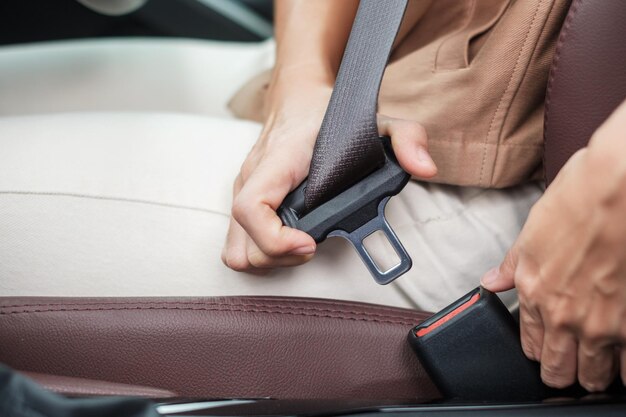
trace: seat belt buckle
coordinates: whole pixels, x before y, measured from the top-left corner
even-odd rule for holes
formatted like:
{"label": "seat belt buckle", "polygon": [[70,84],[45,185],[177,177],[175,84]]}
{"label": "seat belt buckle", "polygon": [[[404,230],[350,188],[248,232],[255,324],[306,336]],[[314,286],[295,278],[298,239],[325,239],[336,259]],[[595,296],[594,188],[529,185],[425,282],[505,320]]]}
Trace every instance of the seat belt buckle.
{"label": "seat belt buckle", "polygon": [[[328,237],[340,236],[348,240],[354,247],[376,282],[382,285],[389,283],[409,270],[412,265],[411,258],[385,218],[385,207],[391,197],[399,193],[409,181],[410,175],[402,169],[394,155],[389,137],[382,137],[385,158],[384,165],[328,201],[309,211],[305,209],[305,192],[307,184],[307,179],[287,196],[277,211],[284,225],[301,230],[312,236],[318,244]],[[399,259],[399,263],[383,272],[364,245],[364,240],[377,231],[381,231],[393,248]]]}
{"label": "seat belt buckle", "polygon": [[483,288],[479,287],[466,294],[410,331],[408,337],[409,342],[424,368],[442,394],[447,399],[478,401],[525,401],[546,398],[549,392],[540,379],[539,364],[526,358],[521,347],[519,326],[497,295]]}

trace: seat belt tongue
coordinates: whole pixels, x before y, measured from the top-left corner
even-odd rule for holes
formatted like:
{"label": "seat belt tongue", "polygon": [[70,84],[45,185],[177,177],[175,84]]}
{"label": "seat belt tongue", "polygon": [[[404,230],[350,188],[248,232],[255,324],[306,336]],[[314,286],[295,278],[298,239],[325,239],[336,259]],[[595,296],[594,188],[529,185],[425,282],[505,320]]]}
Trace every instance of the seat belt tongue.
{"label": "seat belt tongue", "polygon": [[[387,284],[409,270],[412,264],[410,257],[384,216],[385,207],[390,198],[400,192],[410,179],[410,175],[406,173],[398,163],[392,150],[389,138],[383,136],[382,141],[385,155],[384,164],[378,169],[326,202],[310,210],[305,209],[305,193],[308,179],[287,196],[277,211],[284,224],[308,233],[319,243],[329,237],[338,236],[349,240],[378,284]],[[382,231],[401,261],[387,271],[382,271],[364,245],[364,240],[377,231]]]}

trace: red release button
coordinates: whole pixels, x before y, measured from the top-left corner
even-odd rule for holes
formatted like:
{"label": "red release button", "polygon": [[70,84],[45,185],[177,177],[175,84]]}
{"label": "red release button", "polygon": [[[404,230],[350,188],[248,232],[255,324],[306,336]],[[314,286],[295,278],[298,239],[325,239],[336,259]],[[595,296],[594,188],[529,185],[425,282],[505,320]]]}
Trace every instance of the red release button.
{"label": "red release button", "polygon": [[466,302],[428,326],[420,329],[416,332],[416,336],[420,337],[425,335],[449,321],[456,316],[467,309],[478,301],[480,297],[480,293],[476,293]]}

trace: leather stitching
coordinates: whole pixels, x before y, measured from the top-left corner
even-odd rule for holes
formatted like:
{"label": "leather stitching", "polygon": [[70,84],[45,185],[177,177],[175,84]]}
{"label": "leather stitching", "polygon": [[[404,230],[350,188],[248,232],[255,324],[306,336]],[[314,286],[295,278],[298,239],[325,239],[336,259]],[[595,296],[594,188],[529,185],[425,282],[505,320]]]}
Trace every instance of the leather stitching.
{"label": "leather stitching", "polygon": [[[134,303],[126,301],[112,302],[105,302],[86,300],[86,302],[56,303],[56,302],[30,304],[18,304],[4,305],[0,304],[0,309],[26,307],[39,307],[64,306],[109,305],[123,305],[138,304],[136,305],[173,304],[207,305],[240,306],[254,306],[288,308],[300,309],[305,307],[296,307],[288,305],[272,304],[265,304],[260,301],[272,301],[271,298],[260,298],[254,297],[261,302],[252,304],[247,304],[215,301],[211,300],[203,301],[184,301],[174,300],[152,301],[138,301]],[[348,303],[336,302],[321,300],[293,299],[293,302],[302,303],[310,303],[334,306],[341,306],[345,308],[350,308],[355,307]],[[360,303],[355,306],[368,308],[374,310],[397,311],[399,308],[374,305],[365,305]],[[415,310],[415,313],[422,313]],[[335,310],[338,311],[345,311],[343,310]]]}
{"label": "leather stitching", "polygon": [[[344,310],[309,307],[298,307],[257,303],[253,304],[235,304],[208,302],[156,302],[146,302],[138,303],[135,307],[131,307],[128,303],[121,302],[95,303],[70,303],[56,304],[52,303],[30,304],[11,305],[1,306],[0,310],[14,308],[47,307],[49,311],[65,311],[54,307],[78,307],[91,305],[116,306],[128,306],[128,308],[141,308],[147,305],[174,305],[178,304],[202,306],[211,305],[218,307],[222,307],[226,310],[230,308],[241,307],[245,308],[250,307],[259,307],[269,309],[274,309],[296,311],[310,311],[332,313],[343,313],[373,317],[377,317],[402,320],[412,318],[407,316],[391,315],[381,314],[370,312],[347,312]],[[10,314],[10,312],[0,311],[0,314]],[[22,311],[25,312],[30,311],[30,309]],[[416,312],[418,316],[421,312]],[[427,313],[422,314],[427,316]]]}
{"label": "leather stitching", "polygon": [[[83,302],[47,302],[47,303],[0,305],[0,310],[8,308],[41,307],[64,306],[112,305],[182,305],[206,305],[255,307],[256,306],[270,308],[313,309],[317,311],[343,312],[347,309],[352,309],[356,307],[368,309],[370,311],[386,311],[396,315],[394,317],[407,317],[400,315],[398,307],[368,304],[357,302],[343,302],[339,300],[295,298],[291,298],[290,301],[302,304],[314,304],[312,308],[289,305],[274,304],[281,301],[276,297],[258,296],[250,297],[242,296],[238,298],[246,302],[246,298],[259,301],[251,303],[243,303],[223,302],[219,300],[187,301],[174,299],[170,300],[165,299],[157,301],[136,301],[132,302],[126,301],[109,302],[105,301],[95,301],[87,299]],[[417,314],[420,315],[430,315],[431,313],[422,311],[405,309],[407,315]],[[341,310],[336,310],[319,308],[315,305],[341,307]],[[362,312],[362,314],[370,314],[381,315],[372,312]],[[482,192],[472,197],[473,198],[482,194]]]}
{"label": "leather stitching", "polygon": [[[341,306],[345,308],[353,308],[356,306],[373,310],[397,312],[399,308],[390,306],[376,305],[356,301],[352,302],[342,302],[341,300],[321,299],[292,298],[291,298],[294,301],[298,303],[303,303],[324,305],[333,306]],[[255,300],[264,301],[278,301],[277,297],[267,296],[253,296]],[[426,313],[424,312],[414,311],[417,313]],[[241,296],[244,298],[247,296]]]}
{"label": "leather stitching", "polygon": [[[281,306],[262,304],[236,304],[232,305],[226,304],[214,304],[216,312],[217,311],[248,311],[249,307],[253,308],[258,307],[262,308],[305,312],[310,311],[326,313],[343,313],[371,317],[377,317],[385,319],[404,320],[412,319],[409,317],[396,316],[366,312],[358,312],[351,313],[344,310],[338,310],[319,308],[293,307],[289,306]],[[86,310],[65,309],[69,306],[74,306],[78,307],[87,305],[78,303],[74,304],[36,304],[8,306],[2,306],[1,309],[12,308],[43,307],[47,307],[45,311],[53,312],[56,311],[90,311]],[[144,307],[145,305],[182,304],[173,302],[168,303],[158,302],[146,302],[141,305],[133,306],[126,303],[96,303],[97,305],[112,306],[127,306],[124,308],[130,310],[137,309],[158,309],[158,307]],[[172,306],[167,306],[162,309],[177,309],[202,310],[202,308],[195,308]],[[212,303],[201,303],[183,303],[187,305],[206,305]],[[20,313],[26,313],[30,311],[37,312],[41,310],[34,310],[30,309],[18,311]],[[12,312],[0,311],[0,315],[7,315],[12,314]],[[98,309],[101,307],[84,307]],[[242,307],[242,309],[236,310],[236,307]],[[53,308],[57,306],[63,308]]]}
{"label": "leather stitching", "polygon": [[[547,138],[548,125],[551,106],[552,95],[554,84],[554,80],[559,69],[559,63],[563,47],[573,21],[577,13],[582,0],[575,0],[573,3],[567,16],[557,42],[554,58],[550,71],[545,101],[544,122],[544,148]],[[542,156],[543,170],[543,179],[547,185],[546,156],[545,148]]]}
{"label": "leather stitching", "polygon": [[256,313],[275,314],[301,316],[338,319],[342,320],[359,321],[404,325],[414,325],[419,323],[406,320],[398,321],[364,317],[352,317],[341,315],[307,313],[300,311],[280,311],[261,309],[235,308],[201,308],[179,307],[152,307],[139,306],[135,307],[127,307],[113,308],[109,307],[103,308],[77,308],[21,310],[10,312],[0,312],[0,315],[10,315],[36,313],[57,312],[75,312],[98,311],[134,311],[157,310],[201,311],[214,311],[233,312]]}
{"label": "leather stitching", "polygon": [[481,166],[479,178],[479,184],[484,187],[483,180],[484,171],[486,160],[488,142],[492,131],[495,126],[495,120],[504,102],[504,99],[511,87],[514,77],[518,72],[518,68],[524,51],[525,51],[527,43],[530,37],[531,29],[534,25],[540,9],[540,7],[544,2],[543,0],[539,0],[524,40],[521,47],[515,64],[508,83],[501,97],[491,120],[489,128],[483,144],[483,157],[481,162]]}

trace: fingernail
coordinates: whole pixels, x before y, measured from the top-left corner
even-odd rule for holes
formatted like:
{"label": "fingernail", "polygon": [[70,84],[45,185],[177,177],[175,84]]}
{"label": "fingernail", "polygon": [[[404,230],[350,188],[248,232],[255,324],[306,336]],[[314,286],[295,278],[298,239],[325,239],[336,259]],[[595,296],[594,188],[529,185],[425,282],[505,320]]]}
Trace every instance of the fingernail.
{"label": "fingernail", "polygon": [[422,164],[431,168],[435,168],[435,164],[433,160],[429,154],[424,148],[420,147],[417,152],[417,157],[418,161],[422,163]]}
{"label": "fingernail", "polygon": [[289,254],[294,255],[306,255],[313,254],[315,251],[315,246],[302,246],[291,251]]}
{"label": "fingernail", "polygon": [[499,275],[497,266],[491,269],[482,277],[481,282],[482,285],[488,285],[493,283],[497,280]]}

